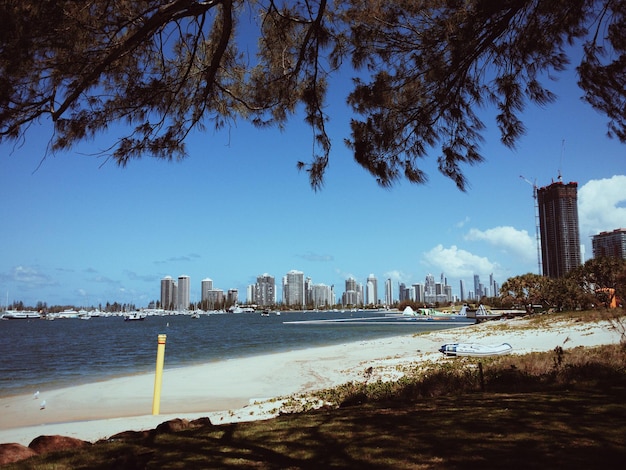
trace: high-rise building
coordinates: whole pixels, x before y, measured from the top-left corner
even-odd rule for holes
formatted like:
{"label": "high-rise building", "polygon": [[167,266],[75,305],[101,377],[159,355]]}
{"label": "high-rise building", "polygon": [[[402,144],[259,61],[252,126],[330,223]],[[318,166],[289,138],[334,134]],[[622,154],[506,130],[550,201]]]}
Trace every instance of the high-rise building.
{"label": "high-rise building", "polygon": [[537,190],[537,197],[541,238],[541,246],[543,274],[548,277],[557,278],[565,276],[568,272],[581,264],[580,242],[578,221],[577,198],[577,182],[572,182],[565,184],[560,181]]}
{"label": "high-rise building", "polygon": [[275,278],[267,273],[265,273],[257,277],[257,281],[254,290],[254,303],[264,307],[274,305],[276,302],[276,291]]}
{"label": "high-rise building", "polygon": [[416,302],[423,303],[426,301],[425,296],[425,288],[424,284],[420,283],[417,283],[412,286],[414,290],[414,299]]}
{"label": "high-rise building", "polygon": [[213,282],[210,278],[206,278],[201,281],[201,301],[204,302],[208,300],[209,292],[214,289],[213,288]]}
{"label": "high-rise building", "polygon": [[436,290],[434,276],[429,273],[425,279],[425,302],[432,303],[436,302]]}
{"label": "high-rise building", "polygon": [[385,282],[385,305],[389,307],[393,305],[393,295],[392,282],[390,278],[388,278]]}
{"label": "high-rise building", "polygon": [[465,301],[466,299],[465,284],[464,280],[460,280],[460,299],[461,301]]}
{"label": "high-rise building", "polygon": [[238,289],[234,288],[227,290],[226,299],[226,303],[229,307],[235,305],[237,305],[239,301],[238,296]]}
{"label": "high-rise building", "polygon": [[377,280],[374,274],[369,274],[371,275],[367,278],[366,287],[366,292],[365,290],[366,298],[365,303],[368,305],[378,305],[378,299]]}
{"label": "high-rise building", "polygon": [[311,303],[314,308],[329,308],[333,304],[332,293],[332,287],[324,284],[311,284]]}
{"label": "high-rise building", "polygon": [[363,300],[362,296],[362,292],[359,286],[354,278],[350,277],[345,281],[345,293],[344,291],[342,302],[344,306],[350,306],[354,307],[362,305]]}
{"label": "high-rise building", "polygon": [[283,279],[283,301],[287,306],[302,307],[305,305],[305,297],[304,274],[303,272],[291,269]]}
{"label": "high-rise building", "polygon": [[186,275],[182,275],[178,277],[178,299],[177,310],[185,310],[189,308],[190,304],[190,277]]}
{"label": "high-rise building", "polygon": [[165,276],[161,281],[161,287],[160,304],[162,309],[168,310],[172,310],[176,309],[177,302],[176,295],[176,284],[171,276]]}
{"label": "high-rise building", "polygon": [[481,284],[479,275],[474,275],[474,296],[476,300],[480,300],[481,299],[483,295],[482,288],[482,284]]}
{"label": "high-rise building", "polygon": [[593,258],[610,257],[626,259],[626,228],[619,228],[610,232],[606,231],[593,236],[592,240]]}
{"label": "high-rise building", "polygon": [[224,291],[220,289],[212,289],[207,292],[205,302],[206,300],[206,308],[210,310],[219,310],[225,307]]}

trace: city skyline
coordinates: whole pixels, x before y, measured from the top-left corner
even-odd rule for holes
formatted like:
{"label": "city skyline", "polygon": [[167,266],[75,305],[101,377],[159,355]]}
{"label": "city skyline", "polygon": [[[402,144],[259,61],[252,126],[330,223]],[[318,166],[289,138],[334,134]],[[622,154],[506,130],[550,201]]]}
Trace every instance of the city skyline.
{"label": "city skyline", "polygon": [[42,300],[50,305],[96,305],[107,301],[143,305],[159,298],[158,281],[170,273],[189,275],[192,280],[191,297],[199,298],[199,281],[214,272],[217,286],[245,293],[260,272],[282,273],[294,266],[316,282],[340,286],[350,274],[364,283],[371,272],[378,276],[378,297],[386,279],[411,285],[428,273],[444,273],[457,293],[462,279],[471,291],[473,273],[486,280],[491,273],[502,283],[510,277],[537,272],[536,215],[532,186],[547,186],[559,177],[578,183],[578,210],[582,262],[592,257],[592,235],[626,226],[626,181],[625,146],[606,136],[606,118],[582,102],[573,67],[548,84],[560,98],[545,108],[529,105],[520,116],[527,128],[514,151],[500,144],[493,108],[479,111],[488,127],[481,148],[486,161],[463,169],[470,186],[465,193],[437,171],[437,150],[432,151],[421,167],[430,177],[423,186],[400,181],[391,188],[383,188],[355,162],[351,151],[341,143],[348,134],[351,111],[339,93],[350,83],[332,83],[327,109],[333,146],[323,188],[313,192],[306,172],[297,170],[297,162],[311,159],[312,132],[298,114],[282,129],[257,129],[242,121],[217,131],[193,132],[186,142],[189,158],[177,163],[144,158],[120,168],[111,161],[93,156],[124,130],[113,127],[106,134],[64,153],[46,154],[51,127],[45,120],[32,126],[23,143],[0,145],[0,218],[4,224],[0,234],[0,303],[19,301],[31,306]]}
{"label": "city skyline", "polygon": [[[214,287],[212,278],[205,278],[200,281],[200,298],[196,299],[191,293],[193,284],[187,275],[178,275],[178,286],[171,275],[161,279],[160,287],[159,307],[168,310],[182,310],[205,302],[212,307],[226,303],[237,304],[253,304],[259,306],[271,306],[279,304],[293,306],[310,306],[319,307],[337,305],[390,305],[407,300],[429,304],[477,300],[483,297],[496,296],[499,292],[499,286],[491,273],[488,287],[480,282],[478,274],[473,276],[475,287],[475,291],[469,291],[465,294],[460,290],[458,295],[454,293],[453,288],[449,285],[444,273],[440,273],[440,282],[436,282],[432,273],[426,275],[423,283],[416,282],[409,286],[399,280],[394,291],[391,279],[385,279],[386,290],[384,299],[374,294],[377,290],[378,278],[371,272],[367,277],[366,284],[351,276],[345,279],[343,291],[336,286],[314,281],[303,272],[291,269],[282,279],[281,298],[277,294],[275,277],[266,273],[257,276],[257,282],[247,286],[245,300],[240,298],[238,289],[225,289]],[[290,280],[295,289],[286,301],[284,293],[289,293]],[[178,298],[175,303],[171,298]]]}

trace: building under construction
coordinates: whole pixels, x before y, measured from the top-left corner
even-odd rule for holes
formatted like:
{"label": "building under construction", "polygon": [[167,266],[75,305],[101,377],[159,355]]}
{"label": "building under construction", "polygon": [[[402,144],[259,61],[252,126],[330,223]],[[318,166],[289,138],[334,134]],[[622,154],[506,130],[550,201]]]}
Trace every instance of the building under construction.
{"label": "building under construction", "polygon": [[577,205],[577,182],[572,182],[565,184],[560,181],[537,189],[537,199],[539,215],[539,221],[541,236],[541,247],[543,275],[553,278],[559,278],[565,276],[568,272],[581,264],[580,242]]}

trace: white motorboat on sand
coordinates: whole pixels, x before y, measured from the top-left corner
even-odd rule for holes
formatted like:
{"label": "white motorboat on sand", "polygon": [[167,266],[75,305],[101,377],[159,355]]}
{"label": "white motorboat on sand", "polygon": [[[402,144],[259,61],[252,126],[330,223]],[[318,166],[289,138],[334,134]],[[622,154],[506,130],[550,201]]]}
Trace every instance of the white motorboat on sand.
{"label": "white motorboat on sand", "polygon": [[509,343],[505,343],[489,345],[485,345],[477,343],[451,343],[442,345],[439,351],[448,356],[470,356],[477,357],[498,355],[502,355],[511,353],[513,348]]}

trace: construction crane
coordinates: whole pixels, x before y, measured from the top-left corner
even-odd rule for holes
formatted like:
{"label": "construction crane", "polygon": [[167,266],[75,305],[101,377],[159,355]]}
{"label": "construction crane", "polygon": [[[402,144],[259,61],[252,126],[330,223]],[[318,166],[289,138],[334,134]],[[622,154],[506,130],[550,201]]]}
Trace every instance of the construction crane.
{"label": "construction crane", "polygon": [[539,218],[538,197],[537,193],[538,189],[536,183],[536,179],[534,183],[530,181],[522,175],[519,177],[532,186],[533,190],[534,207],[535,215],[536,242],[537,252],[538,274],[541,275],[542,274],[541,251],[541,244],[540,233]]}

